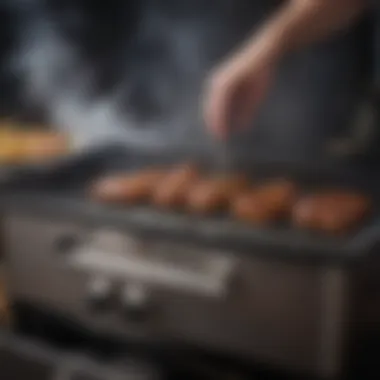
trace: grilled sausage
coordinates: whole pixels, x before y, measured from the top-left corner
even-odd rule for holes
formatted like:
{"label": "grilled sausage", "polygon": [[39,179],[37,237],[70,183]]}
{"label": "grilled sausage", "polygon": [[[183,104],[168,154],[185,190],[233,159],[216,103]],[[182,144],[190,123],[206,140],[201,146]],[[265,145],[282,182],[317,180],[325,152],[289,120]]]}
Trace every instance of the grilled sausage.
{"label": "grilled sausage", "polygon": [[189,192],[192,186],[199,180],[200,174],[196,166],[191,164],[185,164],[173,170],[166,175],[163,176],[157,187],[154,191],[152,196],[154,204],[160,207],[169,208],[177,208],[184,207]]}
{"label": "grilled sausage", "polygon": [[366,196],[352,192],[327,191],[323,193],[308,196],[300,200],[295,206],[293,212],[293,222],[295,226],[302,228],[333,234],[341,235],[349,232],[360,224],[370,211],[371,205],[371,200]]}
{"label": "grilled sausage", "polygon": [[155,187],[163,176],[163,172],[159,170],[148,170],[137,173],[116,175],[101,179],[95,183],[91,189],[91,197],[102,202],[121,203],[138,203],[149,199]]}
{"label": "grilled sausage", "polygon": [[188,196],[187,205],[190,212],[198,214],[209,214],[214,213],[228,207],[233,198],[249,187],[249,181],[243,176],[235,175],[237,176],[228,176],[219,178],[207,179],[201,181],[192,188]]}
{"label": "grilled sausage", "polygon": [[235,199],[231,206],[231,212],[233,216],[239,220],[253,224],[265,224],[276,221],[290,214],[298,193],[296,185],[289,181],[285,180],[276,180],[263,184],[241,195]]}

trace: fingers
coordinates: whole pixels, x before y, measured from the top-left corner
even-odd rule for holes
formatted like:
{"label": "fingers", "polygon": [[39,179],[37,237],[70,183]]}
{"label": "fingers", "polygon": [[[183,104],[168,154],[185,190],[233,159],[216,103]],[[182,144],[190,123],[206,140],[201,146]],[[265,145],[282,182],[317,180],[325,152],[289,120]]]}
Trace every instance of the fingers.
{"label": "fingers", "polygon": [[215,136],[222,139],[226,138],[231,131],[236,130],[243,130],[248,127],[254,115],[258,110],[266,95],[271,82],[271,69],[268,67],[263,70],[258,71],[228,70],[222,70],[218,72],[213,76],[207,89],[205,103],[204,113],[206,125]]}
{"label": "fingers", "polygon": [[215,136],[223,140],[228,134],[232,117],[231,112],[231,107],[234,102],[235,89],[233,82],[229,78],[222,75],[214,75],[211,80],[206,91],[206,95],[204,111],[205,120],[207,126]]}

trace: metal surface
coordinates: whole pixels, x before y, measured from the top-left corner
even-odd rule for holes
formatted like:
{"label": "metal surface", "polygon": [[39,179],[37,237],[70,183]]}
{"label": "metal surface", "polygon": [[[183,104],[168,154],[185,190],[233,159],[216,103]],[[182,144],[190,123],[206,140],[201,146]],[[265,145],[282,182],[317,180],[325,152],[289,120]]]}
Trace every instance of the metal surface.
{"label": "metal surface", "polygon": [[2,331],[0,334],[0,367],[2,375],[8,379],[55,380],[75,380],[79,379],[98,380],[113,380],[117,379],[130,380],[157,380],[162,379],[161,372],[153,363],[132,356],[119,359],[119,363],[110,363],[106,364],[98,362],[87,355],[80,353],[70,354],[61,349],[56,348]]}
{"label": "metal surface", "polygon": [[[197,257],[180,257],[185,263],[182,265],[174,264],[181,253],[180,248],[175,245],[170,255],[162,260],[159,253],[146,259],[137,256],[135,251],[126,251],[121,253],[114,253],[99,250],[99,247],[87,248],[80,247],[78,251],[71,253],[70,265],[75,269],[87,272],[101,273],[112,278],[121,279],[128,278],[133,282],[148,284],[154,286],[168,287],[172,289],[191,292],[212,297],[222,298],[228,291],[226,288],[229,279],[235,268],[234,261],[226,257],[221,256],[202,258],[203,263],[198,263],[199,268],[187,268],[186,263],[192,261],[197,263]],[[194,252],[194,250],[188,251],[188,256]],[[166,250],[165,244],[160,250]],[[107,249],[113,246],[112,241]]]}
{"label": "metal surface", "polygon": [[5,187],[12,183],[16,183],[20,180],[30,181],[30,178],[38,178],[42,176],[48,176],[53,173],[67,173],[67,171],[72,170],[75,172],[75,168],[79,165],[79,167],[84,167],[97,160],[99,156],[103,157],[113,151],[115,145],[102,144],[101,146],[93,147],[90,149],[85,149],[81,151],[73,151],[69,154],[63,157],[39,164],[11,165],[0,165],[0,182],[3,187]]}
{"label": "metal surface", "polygon": [[[8,266],[10,291],[14,300],[24,301],[51,309],[75,322],[83,325],[94,332],[125,339],[190,343],[205,348],[273,365],[277,367],[298,372],[332,376],[340,370],[341,339],[347,325],[340,319],[349,317],[344,312],[342,298],[346,287],[344,278],[349,274],[342,271],[332,272],[326,267],[292,264],[246,256],[237,256],[241,262],[229,287],[229,291],[223,297],[211,298],[204,294],[148,281],[139,283],[148,291],[150,307],[143,310],[125,308],[125,286],[134,283],[137,275],[126,272],[122,278],[113,278],[108,271],[89,267],[79,272],[70,266],[71,254],[63,255],[56,250],[56,243],[63,235],[73,234],[84,240],[90,234],[102,231],[85,225],[41,218],[8,214],[5,218],[5,242]],[[89,303],[88,285],[100,272],[115,285],[113,300],[105,310],[95,312]],[[159,256],[160,247],[165,246],[161,239],[140,240],[142,247],[147,243],[149,248],[133,251],[142,261],[149,257]],[[213,257],[216,251],[198,245],[189,247],[196,254],[201,254],[206,262]],[[111,252],[121,246],[117,242],[115,247],[110,244],[104,254],[104,259],[113,260]],[[197,260],[184,260],[184,269],[197,265]],[[127,240],[139,238],[125,231],[119,230]],[[237,253],[220,251],[218,255],[227,256]],[[178,245],[177,253],[180,258],[183,243]],[[169,260],[167,267],[174,265],[175,260]],[[324,358],[321,353],[332,353]],[[331,297],[335,297],[333,307]]]}
{"label": "metal surface", "polygon": [[326,268],[321,278],[321,307],[323,311],[321,314],[320,328],[320,347],[321,347],[319,364],[321,369],[321,374],[327,378],[332,377],[339,373],[344,364],[345,351],[348,347],[348,339],[349,331],[347,327],[350,321],[350,310],[349,305],[351,296],[352,299],[354,294],[350,294],[350,287],[351,285],[349,281],[350,275],[341,268]]}

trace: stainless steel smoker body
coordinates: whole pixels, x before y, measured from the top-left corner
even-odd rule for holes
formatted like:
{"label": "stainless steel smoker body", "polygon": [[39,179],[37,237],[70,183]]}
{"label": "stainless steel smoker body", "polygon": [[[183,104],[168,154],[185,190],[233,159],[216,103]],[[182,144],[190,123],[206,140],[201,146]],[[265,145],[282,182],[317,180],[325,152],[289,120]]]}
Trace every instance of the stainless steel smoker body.
{"label": "stainless steel smoker body", "polygon": [[[45,308],[89,329],[94,334],[141,341],[186,344],[248,360],[254,360],[282,369],[329,378],[339,376],[345,368],[351,341],[359,332],[376,326],[376,319],[377,259],[379,225],[376,215],[354,235],[347,238],[327,238],[298,231],[287,225],[279,225],[268,228],[251,228],[236,222],[223,215],[210,218],[198,218],[179,213],[166,213],[147,206],[125,208],[111,207],[92,203],[86,196],[85,186],[93,176],[106,172],[144,165],[152,159],[111,149],[112,153],[96,155],[72,166],[32,175],[4,188],[1,196],[4,221],[4,237],[10,293],[13,301]],[[353,186],[353,178],[357,186],[369,188],[367,173],[361,183],[356,175],[342,183],[346,186]],[[312,179],[303,176],[303,184],[309,187],[315,185],[315,172]]]}

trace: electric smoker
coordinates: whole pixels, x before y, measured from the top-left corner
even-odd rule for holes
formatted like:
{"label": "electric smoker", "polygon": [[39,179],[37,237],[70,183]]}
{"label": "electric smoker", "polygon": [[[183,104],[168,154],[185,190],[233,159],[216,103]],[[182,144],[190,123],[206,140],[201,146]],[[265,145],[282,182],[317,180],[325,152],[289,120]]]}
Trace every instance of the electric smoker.
{"label": "electric smoker", "polygon": [[[355,234],[345,238],[322,237],[297,231],[286,225],[280,225],[269,228],[253,228],[242,225],[222,215],[211,218],[197,218],[182,214],[161,212],[147,206],[124,208],[99,205],[88,200],[86,189],[89,179],[108,171],[136,169],[157,161],[158,157],[147,157],[113,147],[85,159],[53,171],[26,176],[2,191],[4,223],[4,238],[11,298],[14,302],[37,306],[66,317],[97,334],[135,340],[187,344],[269,364],[293,371],[331,377],[338,375],[343,368],[343,360],[351,339],[363,328],[369,328],[372,316],[376,327],[376,307],[377,271],[377,254],[379,225],[376,215]],[[377,185],[364,173],[361,183],[358,174],[339,185],[356,186],[377,194]],[[291,174],[306,187],[333,181],[322,177],[307,180],[307,174],[298,172]]]}

